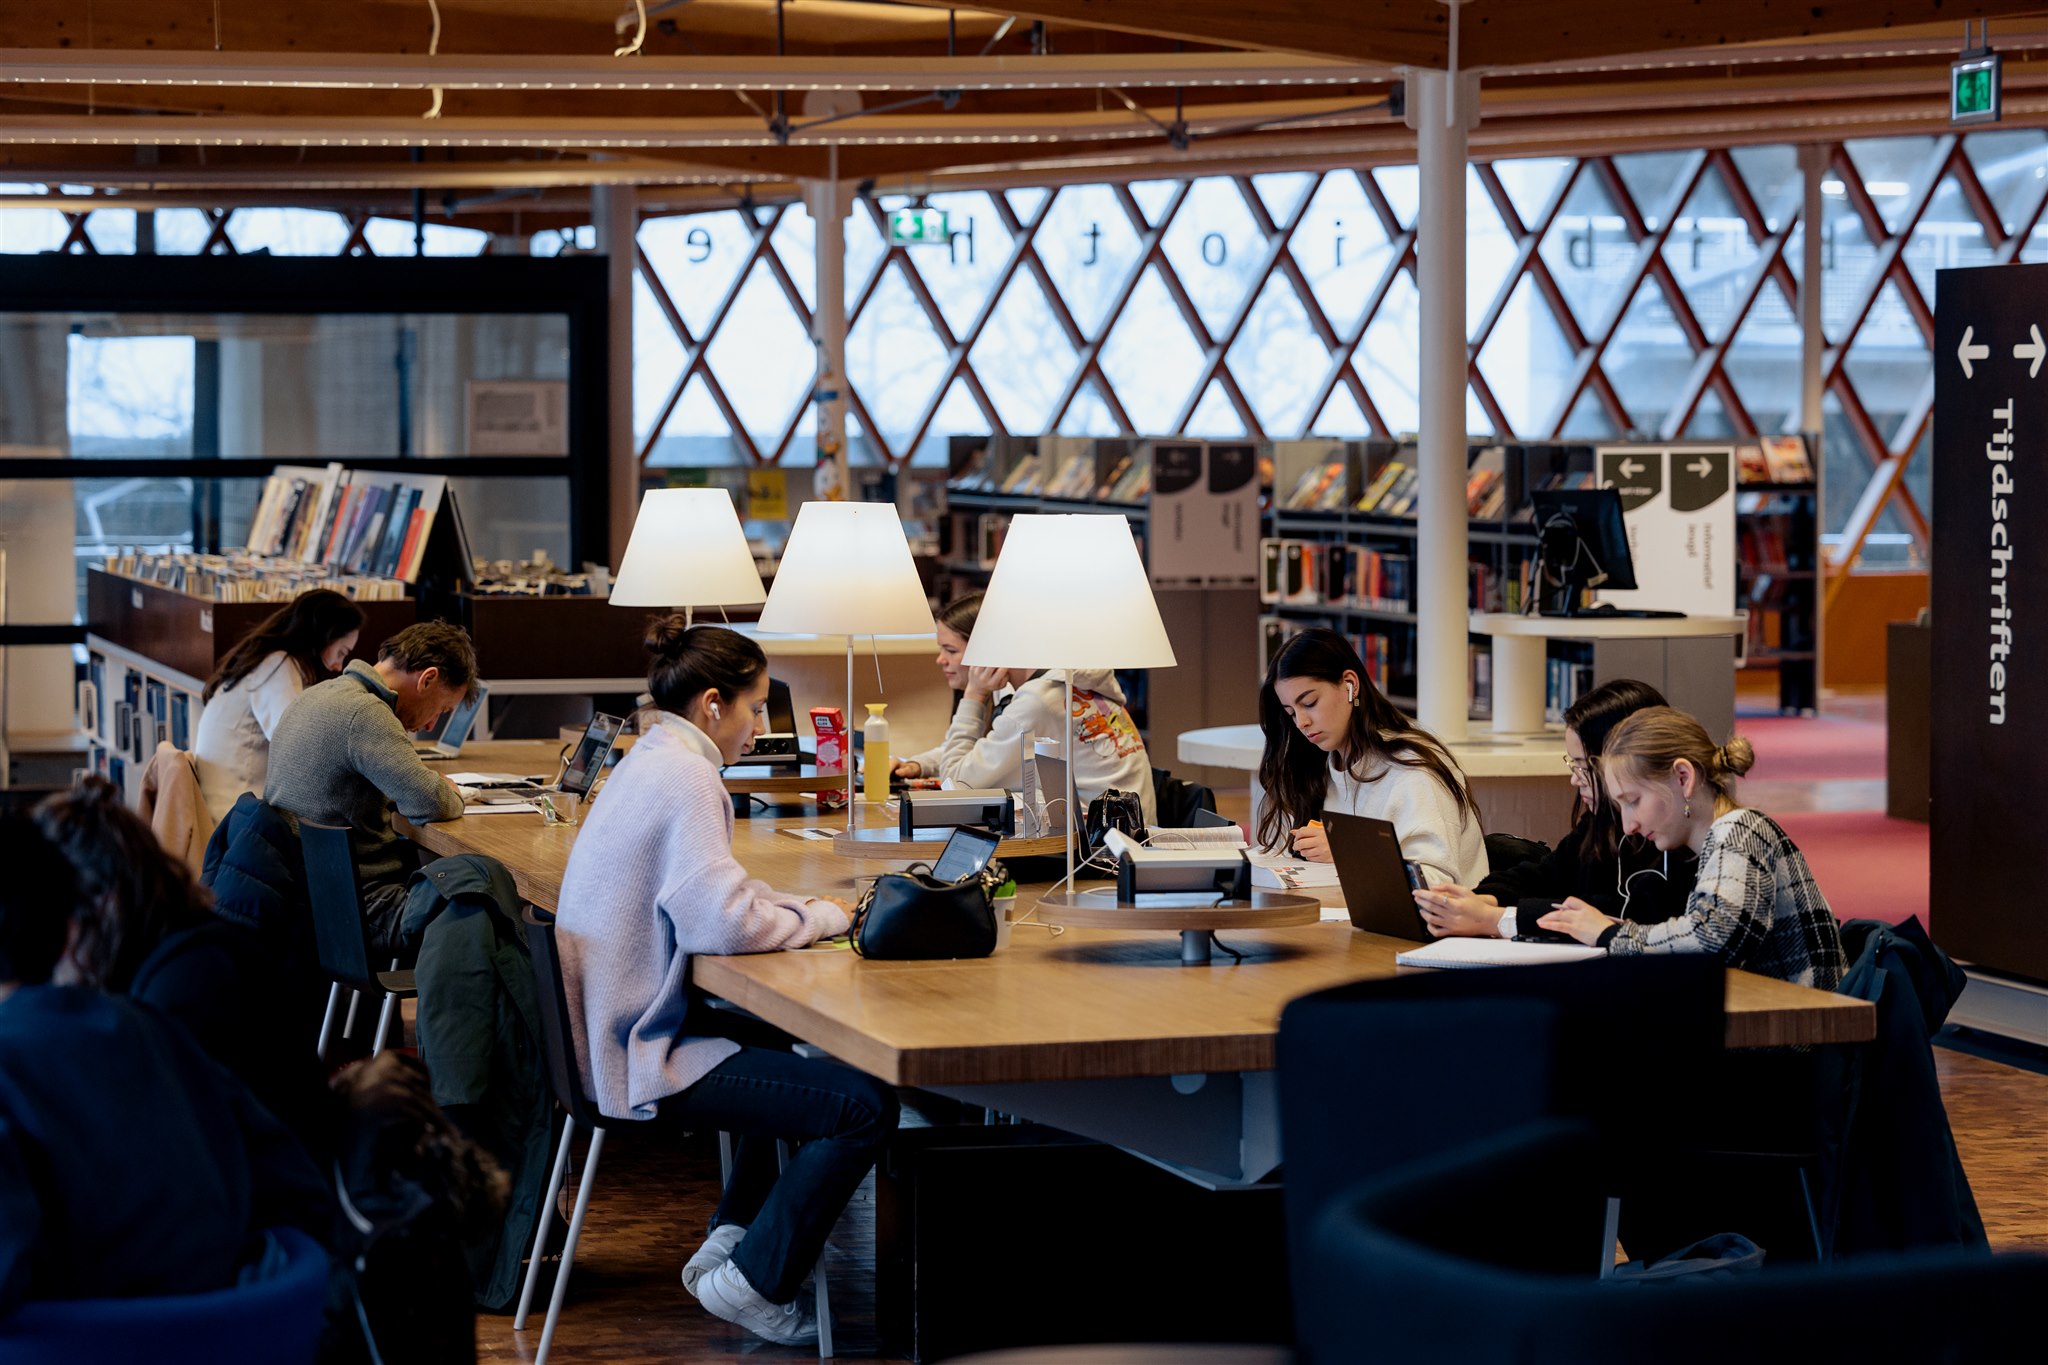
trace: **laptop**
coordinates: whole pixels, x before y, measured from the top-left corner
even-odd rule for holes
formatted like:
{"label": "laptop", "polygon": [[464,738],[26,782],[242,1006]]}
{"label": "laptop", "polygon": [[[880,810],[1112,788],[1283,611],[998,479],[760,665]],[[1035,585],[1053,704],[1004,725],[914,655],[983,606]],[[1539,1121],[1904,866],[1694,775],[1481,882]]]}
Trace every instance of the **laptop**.
{"label": "laptop", "polygon": [[1411,894],[1413,889],[1401,852],[1397,830],[1387,821],[1325,810],[1321,817],[1350,920],[1359,930],[1410,941],[1434,941]]}
{"label": "laptop", "polygon": [[624,718],[595,712],[568,759],[558,781],[545,786],[506,774],[479,774],[488,781],[477,784],[489,788],[492,802],[526,800],[547,791],[583,799],[587,797],[608,764],[624,723]]}
{"label": "laptop", "polygon": [[771,678],[765,708],[768,730],[754,738],[750,747],[733,766],[799,769],[807,760],[800,748],[791,691],[787,683]]}
{"label": "laptop", "polygon": [[936,880],[950,883],[978,875],[987,867],[1000,843],[999,836],[989,830],[972,826],[956,826],[950,835],[940,856],[931,868],[931,876]]}
{"label": "laptop", "polygon": [[447,713],[438,726],[422,733],[414,742],[415,751],[422,759],[448,759],[457,757],[488,698],[488,686],[479,683],[474,699],[456,706]]}
{"label": "laptop", "polygon": [[[1068,799],[1067,782],[1068,763],[1063,759],[1042,752],[1033,758],[1040,795],[1045,804],[1047,819],[1046,837],[1063,837],[1067,823],[1071,823],[1078,834],[1081,830],[1085,804],[1078,791],[1072,796],[1077,810],[1068,812],[1066,805]],[[1062,821],[1062,812],[1066,812],[1066,823]]]}

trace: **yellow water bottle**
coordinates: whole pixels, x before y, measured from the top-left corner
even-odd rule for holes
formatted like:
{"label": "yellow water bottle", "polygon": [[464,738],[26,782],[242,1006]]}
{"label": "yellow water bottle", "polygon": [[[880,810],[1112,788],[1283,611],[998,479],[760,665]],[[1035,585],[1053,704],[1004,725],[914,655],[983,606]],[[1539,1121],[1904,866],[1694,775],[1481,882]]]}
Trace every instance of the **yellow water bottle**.
{"label": "yellow water bottle", "polygon": [[888,723],[884,716],[887,703],[867,703],[868,717],[862,724],[862,744],[865,764],[863,792],[866,800],[872,803],[885,803],[889,796],[890,780],[893,765],[890,756]]}

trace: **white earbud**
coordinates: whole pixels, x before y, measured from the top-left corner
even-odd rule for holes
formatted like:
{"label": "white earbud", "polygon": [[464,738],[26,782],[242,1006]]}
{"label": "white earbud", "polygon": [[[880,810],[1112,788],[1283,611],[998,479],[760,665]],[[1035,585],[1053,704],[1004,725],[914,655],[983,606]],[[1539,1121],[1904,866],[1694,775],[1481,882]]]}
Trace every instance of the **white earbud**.
{"label": "white earbud", "polygon": [[1358,699],[1357,690],[1355,686],[1347,686],[1347,698],[1350,704],[1356,707]]}
{"label": "white earbud", "polygon": [[722,714],[720,709],[716,703],[711,703],[709,707],[711,716],[715,721],[722,719]]}

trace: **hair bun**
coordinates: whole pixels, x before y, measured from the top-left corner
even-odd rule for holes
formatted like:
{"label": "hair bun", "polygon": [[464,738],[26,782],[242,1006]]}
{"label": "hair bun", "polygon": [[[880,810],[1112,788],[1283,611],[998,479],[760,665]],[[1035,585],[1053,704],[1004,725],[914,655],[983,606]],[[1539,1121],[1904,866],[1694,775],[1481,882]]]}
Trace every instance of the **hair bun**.
{"label": "hair bun", "polygon": [[1750,771],[1754,764],[1755,754],[1753,746],[1749,740],[1740,736],[1731,738],[1716,751],[1714,758],[1716,768],[1738,778]]}
{"label": "hair bun", "polygon": [[685,646],[690,630],[686,617],[678,612],[651,619],[643,639],[644,648],[658,657],[670,659],[677,657]]}

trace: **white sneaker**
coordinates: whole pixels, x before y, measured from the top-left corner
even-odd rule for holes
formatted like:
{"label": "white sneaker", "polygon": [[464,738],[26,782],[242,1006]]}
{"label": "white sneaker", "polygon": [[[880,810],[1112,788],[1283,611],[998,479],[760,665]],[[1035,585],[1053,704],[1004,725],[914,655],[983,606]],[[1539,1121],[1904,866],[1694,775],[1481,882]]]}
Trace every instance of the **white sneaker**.
{"label": "white sneaker", "polygon": [[813,1297],[800,1292],[792,1302],[784,1306],[771,1303],[755,1290],[736,1265],[729,1259],[700,1281],[696,1295],[705,1308],[718,1317],[733,1323],[766,1340],[785,1345],[815,1345],[819,1338]]}
{"label": "white sneaker", "polygon": [[693,1296],[697,1294],[700,1281],[729,1260],[747,1231],[745,1226],[734,1224],[724,1224],[715,1229],[684,1265],[681,1274],[683,1285]]}

